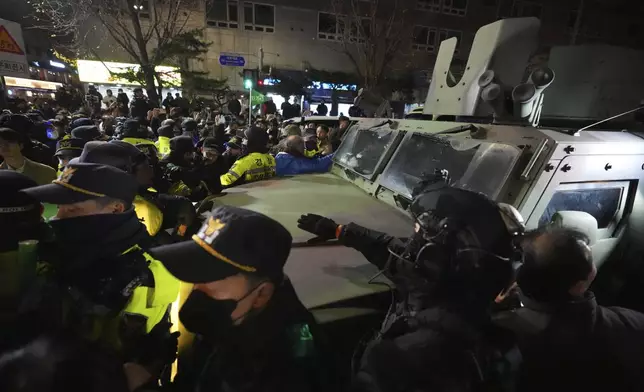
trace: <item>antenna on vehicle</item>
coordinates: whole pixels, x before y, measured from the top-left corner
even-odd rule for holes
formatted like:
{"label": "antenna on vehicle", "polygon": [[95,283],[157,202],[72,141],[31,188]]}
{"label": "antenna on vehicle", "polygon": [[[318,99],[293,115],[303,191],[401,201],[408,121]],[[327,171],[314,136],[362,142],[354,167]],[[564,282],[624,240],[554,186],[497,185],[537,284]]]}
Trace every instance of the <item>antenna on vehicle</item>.
{"label": "antenna on vehicle", "polygon": [[584,127],[576,131],[568,133],[573,135],[574,136],[579,136],[581,132],[595,126],[612,120],[629,114],[635,112],[644,108],[644,104],[641,104],[641,105],[633,109],[626,111],[605,119],[599,121]]}

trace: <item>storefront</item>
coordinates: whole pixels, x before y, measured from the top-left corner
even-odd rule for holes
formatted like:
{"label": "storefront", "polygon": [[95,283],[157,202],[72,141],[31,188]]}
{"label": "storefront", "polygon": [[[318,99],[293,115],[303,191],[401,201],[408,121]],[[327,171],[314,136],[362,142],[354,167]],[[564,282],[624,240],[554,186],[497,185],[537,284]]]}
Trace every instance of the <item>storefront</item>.
{"label": "storefront", "polygon": [[[136,71],[141,67],[136,64],[126,63],[106,62],[86,60],[78,60],[77,64],[79,79],[85,86],[94,85],[101,94],[105,95],[107,90],[111,90],[115,96],[118,89],[122,89],[130,98],[133,94],[133,90],[138,87],[141,87],[140,84],[132,82],[118,76],[118,74],[128,71]],[[162,98],[169,92],[174,96],[175,93],[181,93],[181,76],[177,67],[163,66],[158,66],[154,69],[161,74],[161,78],[164,83],[164,87],[162,91]]]}
{"label": "storefront", "polygon": [[[330,113],[334,94],[336,95],[338,106],[338,114],[348,115],[349,108],[353,105],[353,101],[357,90],[357,85],[353,84],[335,84],[316,81],[311,81],[305,90],[308,95],[309,100],[302,99],[298,102],[304,111],[310,110],[314,113],[317,108],[318,104],[324,101]],[[264,78],[257,83],[266,91],[270,91],[265,95],[272,98],[278,109],[285,100],[281,95],[272,92],[272,87],[280,83],[280,80],[275,78]],[[288,101],[293,104],[296,98],[295,96],[291,96]]]}
{"label": "storefront", "polygon": [[30,79],[7,76],[4,76],[4,84],[6,89],[6,93],[9,98],[20,98],[30,102],[38,98],[46,98],[51,99],[55,97],[55,91],[64,85],[62,83]]}

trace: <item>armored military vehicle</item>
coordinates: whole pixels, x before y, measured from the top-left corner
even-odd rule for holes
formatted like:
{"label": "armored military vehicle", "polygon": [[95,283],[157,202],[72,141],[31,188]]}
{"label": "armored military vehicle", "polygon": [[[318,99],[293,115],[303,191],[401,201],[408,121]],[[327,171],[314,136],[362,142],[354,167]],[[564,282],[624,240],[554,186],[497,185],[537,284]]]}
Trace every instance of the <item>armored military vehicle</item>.
{"label": "armored military vehicle", "polygon": [[[498,21],[481,28],[476,35],[465,71],[458,82],[446,79],[456,45],[456,38],[447,39],[441,45],[423,112],[434,120],[365,118],[352,125],[335,155],[330,174],[303,175],[257,182],[229,189],[214,203],[245,207],[268,215],[284,224],[294,236],[294,246],[286,270],[301,299],[330,330],[343,330],[336,335],[352,347],[358,337],[346,333],[348,322],[356,332],[355,324],[387,309],[389,296],[387,282],[368,283],[378,271],[357,252],[334,243],[310,244],[311,235],[296,228],[299,215],[311,212],[329,217],[340,223],[351,222],[399,236],[408,236],[413,226],[406,210],[412,198],[412,191],[423,175],[438,169],[449,170],[451,185],[483,193],[498,201],[512,204],[524,217],[527,230],[551,223],[574,227],[589,236],[595,261],[601,267],[599,277],[607,267],[609,287],[624,287],[613,278],[639,269],[625,266],[624,261],[641,259],[644,229],[644,132],[638,132],[633,120],[642,97],[628,94],[642,89],[624,87],[644,84],[639,72],[644,64],[644,54],[620,48],[584,46],[551,49],[548,67],[526,68],[530,55],[536,50],[539,21],[533,17]],[[611,254],[619,267],[610,267]]]}
{"label": "armored military vehicle", "polygon": [[294,236],[295,246],[287,265],[287,271],[303,302],[312,309],[322,309],[334,304],[351,304],[352,300],[388,290],[386,286],[366,284],[376,271],[358,252],[331,244],[310,245],[305,242],[312,236],[296,228],[300,214],[314,213],[330,217],[341,223],[350,221],[395,235],[408,236],[412,223],[406,212],[413,188],[423,175],[437,168],[449,170],[452,185],[483,193],[496,200],[514,205],[525,219],[527,229],[533,229],[556,220],[558,224],[573,226],[590,237],[595,260],[601,267],[621,241],[620,249],[636,252],[644,229],[644,132],[622,130],[623,124],[633,118],[627,115],[589,127],[594,123],[638,107],[641,98],[624,92],[623,83],[643,84],[638,69],[644,62],[643,53],[620,48],[584,46],[552,48],[548,68],[526,69],[530,55],[536,50],[539,22],[535,17],[501,20],[482,27],[476,35],[465,71],[458,83],[448,83],[449,68],[456,45],[456,38],[448,39],[441,44],[424,110],[433,120],[361,119],[351,127],[335,156],[331,173],[319,175],[302,175],[249,184],[230,189],[214,202],[253,209],[273,217],[286,226]]}

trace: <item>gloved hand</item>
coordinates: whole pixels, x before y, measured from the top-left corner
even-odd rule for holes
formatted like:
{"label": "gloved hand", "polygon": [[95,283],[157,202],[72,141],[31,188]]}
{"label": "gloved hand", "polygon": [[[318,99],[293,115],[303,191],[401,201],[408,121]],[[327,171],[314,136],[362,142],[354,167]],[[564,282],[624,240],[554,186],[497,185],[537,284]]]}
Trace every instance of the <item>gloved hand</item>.
{"label": "gloved hand", "polygon": [[336,222],[328,218],[314,214],[305,214],[307,215],[302,215],[298,221],[298,227],[303,230],[307,231],[316,235],[321,239],[328,240],[335,238],[338,225]]}

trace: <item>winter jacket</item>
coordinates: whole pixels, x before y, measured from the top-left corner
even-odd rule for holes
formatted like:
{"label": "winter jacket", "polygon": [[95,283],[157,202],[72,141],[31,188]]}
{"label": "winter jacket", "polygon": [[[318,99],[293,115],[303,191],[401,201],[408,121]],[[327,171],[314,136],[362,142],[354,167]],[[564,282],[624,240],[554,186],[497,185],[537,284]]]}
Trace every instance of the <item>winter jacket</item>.
{"label": "winter jacket", "polygon": [[312,173],[320,173],[327,172],[330,168],[333,162],[332,160],[333,154],[318,158],[313,158],[297,157],[287,153],[282,152],[277,154],[276,159],[276,172],[277,176],[281,176],[301,174]]}
{"label": "winter jacket", "polygon": [[527,333],[517,332],[522,340],[520,346],[523,358],[517,391],[521,392],[566,390],[593,391],[644,391],[644,314],[623,308],[598,306],[593,293],[587,292],[583,299],[553,307],[547,307],[524,298],[525,310],[533,312],[530,319],[541,321],[530,325],[540,325]]}
{"label": "winter jacket", "polygon": [[332,367],[323,351],[325,346],[316,324],[312,316],[299,300],[288,278],[282,284],[277,286],[272,299],[265,310],[223,335],[215,337],[212,342],[200,336],[196,340],[190,353],[180,360],[173,391],[178,392],[216,391],[241,392],[295,392],[334,391],[332,373],[327,370]]}

